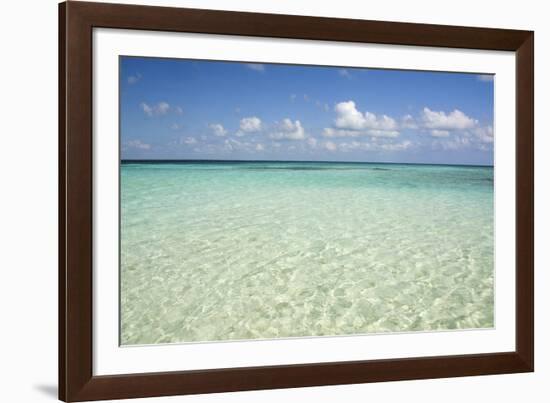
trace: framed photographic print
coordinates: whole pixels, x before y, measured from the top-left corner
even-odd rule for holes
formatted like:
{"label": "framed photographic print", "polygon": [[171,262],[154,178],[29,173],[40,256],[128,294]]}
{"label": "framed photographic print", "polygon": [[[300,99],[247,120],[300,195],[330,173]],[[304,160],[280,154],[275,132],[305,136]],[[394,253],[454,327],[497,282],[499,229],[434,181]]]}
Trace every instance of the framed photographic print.
{"label": "framed photographic print", "polygon": [[59,160],[60,169],[59,362],[60,400],[77,401],[521,372],[534,371],[533,308],[533,32],[523,31],[79,2],[60,3]]}

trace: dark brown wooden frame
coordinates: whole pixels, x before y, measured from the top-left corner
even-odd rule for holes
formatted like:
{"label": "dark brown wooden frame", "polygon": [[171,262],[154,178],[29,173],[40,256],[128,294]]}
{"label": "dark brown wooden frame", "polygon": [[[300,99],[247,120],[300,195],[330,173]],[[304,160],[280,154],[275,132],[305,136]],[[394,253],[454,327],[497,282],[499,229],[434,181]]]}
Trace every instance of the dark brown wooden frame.
{"label": "dark brown wooden frame", "polygon": [[[59,399],[66,401],[78,401],[312,386],[459,376],[529,372],[534,371],[534,175],[533,168],[534,132],[534,32],[525,31],[325,18],[189,9],[77,2],[67,2],[59,5]],[[92,219],[92,30],[96,27],[286,38],[514,51],[516,55],[516,170],[516,351],[484,354],[308,364],[106,376],[93,376],[92,369]]]}

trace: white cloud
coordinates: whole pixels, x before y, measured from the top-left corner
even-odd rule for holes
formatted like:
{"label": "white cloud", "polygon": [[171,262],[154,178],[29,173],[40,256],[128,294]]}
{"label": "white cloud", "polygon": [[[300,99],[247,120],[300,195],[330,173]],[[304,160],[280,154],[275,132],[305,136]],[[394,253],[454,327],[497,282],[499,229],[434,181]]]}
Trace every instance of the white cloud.
{"label": "white cloud", "polygon": [[257,143],[255,147],[256,151],[264,151],[265,149],[264,145],[259,143]]}
{"label": "white cloud", "polygon": [[396,137],[400,135],[399,131],[395,130],[387,130],[371,129],[373,130],[368,130],[367,133],[369,136],[376,137]]}
{"label": "white cloud", "polygon": [[448,114],[443,111],[433,111],[426,107],[425,107],[422,112],[421,118],[425,127],[429,129],[450,130],[462,130],[474,128],[478,123],[478,121],[468,116],[461,111],[456,109],[449,113]]}
{"label": "white cloud", "polygon": [[229,150],[227,151],[232,151],[234,148],[234,144],[241,144],[235,140],[231,139],[226,139],[224,142],[224,149]]}
{"label": "white cloud", "polygon": [[358,131],[357,135],[385,136],[394,137],[399,135],[397,122],[393,118],[386,115],[377,116],[377,115],[368,111],[364,113],[357,110],[355,102],[351,100],[350,101],[337,103],[335,107],[336,117],[334,124],[338,131],[330,130],[326,131],[325,136],[334,136],[336,137],[351,136],[353,131]]}
{"label": "white cloud", "polygon": [[491,126],[485,126],[487,127],[482,127],[476,128],[473,132],[474,134],[480,142],[485,143],[493,143],[494,141],[494,136],[493,127]]}
{"label": "white cloud", "polygon": [[468,116],[463,112],[457,109],[447,113],[443,111],[434,111],[425,106],[421,112],[419,119],[415,120],[411,115],[404,116],[401,121],[401,128],[421,129],[428,133],[434,139],[432,143],[432,148],[452,151],[469,148],[474,148],[480,150],[488,151],[492,149],[491,145],[494,141],[493,126],[480,126],[479,121],[473,118]]}
{"label": "white cloud", "polygon": [[251,153],[261,150],[259,149],[264,147],[263,144],[258,143],[254,143],[246,141],[240,141],[233,138],[226,138],[221,146],[223,151],[233,152],[234,151],[243,151]]}
{"label": "white cloud", "polygon": [[479,74],[481,75],[477,75],[477,77],[478,81],[487,82],[493,82],[494,78],[494,75],[490,74]]}
{"label": "white cloud", "polygon": [[245,64],[246,67],[252,70],[260,72],[264,72],[265,70],[265,66],[264,64],[256,63],[249,63]]}
{"label": "white cloud", "polygon": [[295,101],[297,96],[295,95],[297,94],[291,94],[290,97],[291,102],[294,102]]}
{"label": "white cloud", "polygon": [[154,111],[154,108],[149,106],[149,105],[143,102],[140,105],[140,106],[146,115],[152,116]]}
{"label": "white cloud", "polygon": [[217,123],[213,124],[209,124],[209,126],[208,126],[216,136],[221,137],[225,136],[227,134],[227,130],[221,124]]}
{"label": "white cloud", "polygon": [[143,101],[140,105],[141,108],[146,115],[151,116],[155,116],[164,115],[168,113],[170,109],[170,105],[166,102],[162,101],[155,105],[149,105]]}
{"label": "white cloud", "polygon": [[431,136],[434,137],[448,137],[450,134],[450,132],[446,130],[444,130],[434,129],[430,131]]}
{"label": "white cloud", "polygon": [[323,147],[327,150],[332,152],[337,150],[338,146],[334,143],[330,141],[328,141],[324,143]]}
{"label": "white cloud", "polygon": [[363,136],[380,137],[399,137],[399,132],[395,130],[380,130],[376,129],[366,130],[349,130],[329,128],[325,128],[323,131],[323,136],[336,138],[341,137],[359,137]]}
{"label": "white cloud", "polygon": [[338,72],[339,75],[346,78],[350,79],[352,77],[350,73],[347,69],[339,69]]}
{"label": "white cloud", "polygon": [[468,148],[472,148],[484,151],[488,151],[492,150],[492,144],[494,141],[494,135],[492,126],[486,126],[482,127],[475,127],[474,129],[470,130],[461,131],[445,137],[440,137],[439,139],[432,141],[432,148],[436,149],[449,150],[454,151]]}
{"label": "white cloud", "polygon": [[270,138],[275,139],[302,140],[306,137],[304,128],[302,126],[299,120],[293,122],[289,118],[285,118],[281,123],[277,125],[277,130],[270,134]]}
{"label": "white cloud", "polygon": [[196,138],[192,137],[185,137],[187,138],[182,138],[182,142],[185,144],[190,145],[197,144],[197,142]]}
{"label": "white cloud", "polygon": [[400,127],[406,129],[417,129],[418,125],[416,121],[412,115],[408,114],[401,119],[401,123]]}
{"label": "white cloud", "polygon": [[359,140],[338,142],[332,143],[327,147],[327,141],[322,146],[334,152],[336,146],[338,150],[347,152],[353,150],[385,152],[402,151],[415,147],[415,141],[407,140],[399,142],[389,140],[400,136],[400,130],[407,129],[423,132],[433,137],[432,147],[447,150],[456,150],[469,147],[481,150],[490,150],[494,139],[493,131],[491,126],[481,127],[479,121],[456,109],[449,112],[432,110],[427,107],[423,108],[418,117],[408,114],[400,118],[398,123],[393,117],[384,114],[378,115],[367,111],[363,113],[358,110],[353,100],[337,103],[334,108],[336,115],[333,127],[328,127],[323,130],[323,137],[332,139],[343,138],[353,138],[368,137],[371,141]]}
{"label": "white cloud", "polygon": [[137,139],[138,140],[133,140],[126,142],[126,145],[131,148],[144,150],[148,150],[151,149],[151,145],[146,143],[143,143],[141,140]]}
{"label": "white cloud", "polygon": [[492,148],[490,147],[486,144],[477,144],[476,147],[478,150],[485,151],[492,151]]}
{"label": "white cloud", "polygon": [[162,102],[158,103],[155,110],[160,114],[165,114],[169,111],[170,107],[171,106],[167,103],[165,102]]}
{"label": "white cloud", "polygon": [[182,127],[179,124],[175,123],[174,123],[169,127],[173,130],[178,130]]}
{"label": "white cloud", "polygon": [[317,139],[312,137],[310,137],[307,139],[307,143],[310,148],[316,148],[317,144]]}
{"label": "white cloud", "polygon": [[140,73],[136,73],[136,74],[128,76],[127,79],[128,84],[134,84],[141,80],[142,76]]}
{"label": "white cloud", "polygon": [[440,149],[453,151],[469,147],[471,144],[470,139],[467,137],[460,136],[456,136],[451,139],[443,141],[434,141],[431,146],[436,149],[440,148]]}
{"label": "white cloud", "polygon": [[397,143],[362,142],[357,141],[347,142],[343,142],[338,145],[339,149],[344,152],[355,151],[359,150],[362,151],[374,151],[376,152],[385,151],[389,152],[402,151],[409,149],[414,145],[411,141],[405,140]]}
{"label": "white cloud", "polygon": [[344,142],[339,144],[339,149],[344,152],[347,152],[357,150],[364,147],[364,145],[369,143],[362,143],[358,141],[353,141],[349,142]]}
{"label": "white cloud", "polygon": [[401,151],[409,149],[413,146],[413,144],[410,140],[406,140],[398,143],[394,143],[382,144],[378,145],[379,149],[386,151]]}
{"label": "white cloud", "polygon": [[240,131],[236,133],[238,136],[242,136],[249,133],[259,132],[262,128],[262,124],[261,119],[255,116],[252,117],[249,117],[241,119],[240,122]]}
{"label": "white cloud", "polygon": [[174,109],[175,113],[179,115],[182,115],[183,113],[183,108],[180,106],[176,106]]}

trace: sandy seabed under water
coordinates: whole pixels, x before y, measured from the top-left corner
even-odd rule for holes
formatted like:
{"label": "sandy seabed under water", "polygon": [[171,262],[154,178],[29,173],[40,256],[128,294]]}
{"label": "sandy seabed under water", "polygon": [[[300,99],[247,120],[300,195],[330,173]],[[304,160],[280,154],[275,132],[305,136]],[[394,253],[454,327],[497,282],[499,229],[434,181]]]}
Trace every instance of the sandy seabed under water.
{"label": "sandy seabed under water", "polygon": [[493,227],[493,169],[489,167],[329,163],[123,163],[121,169],[121,345],[362,334],[384,332],[425,331],[493,327],[494,316]]}

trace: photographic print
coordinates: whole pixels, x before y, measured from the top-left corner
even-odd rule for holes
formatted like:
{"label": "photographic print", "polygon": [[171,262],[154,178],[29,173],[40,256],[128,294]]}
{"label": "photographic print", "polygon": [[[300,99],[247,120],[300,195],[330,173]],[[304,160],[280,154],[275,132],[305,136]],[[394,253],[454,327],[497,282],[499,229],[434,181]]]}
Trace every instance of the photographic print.
{"label": "photographic print", "polygon": [[419,71],[120,56],[120,345],[131,345],[375,334],[393,332],[426,332],[494,328],[494,123],[494,84],[492,74]]}

